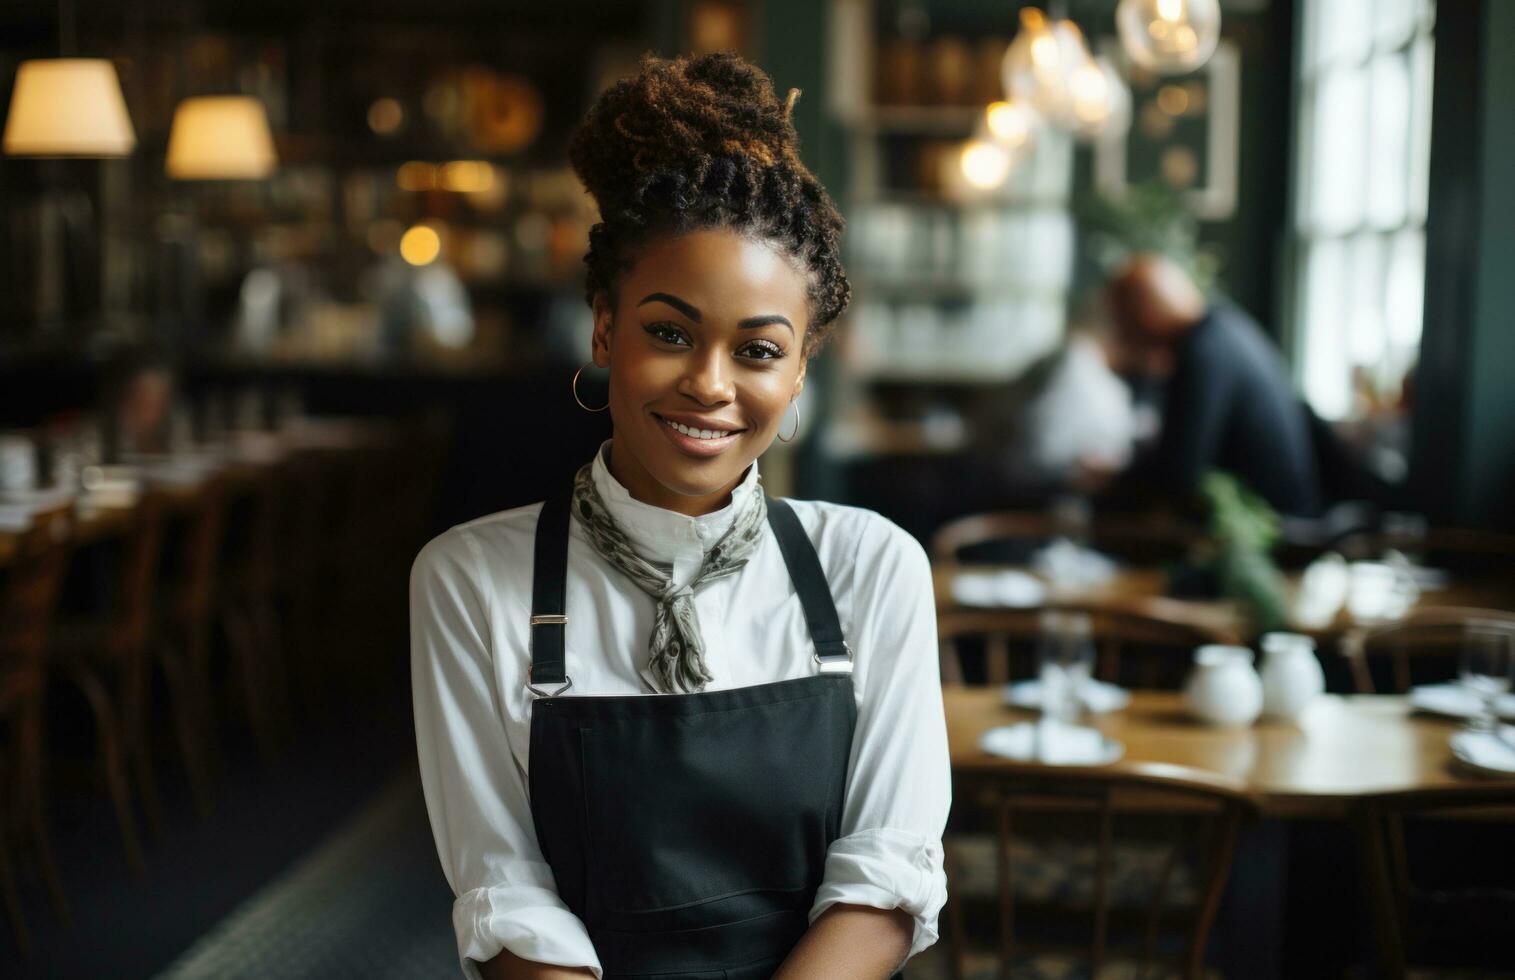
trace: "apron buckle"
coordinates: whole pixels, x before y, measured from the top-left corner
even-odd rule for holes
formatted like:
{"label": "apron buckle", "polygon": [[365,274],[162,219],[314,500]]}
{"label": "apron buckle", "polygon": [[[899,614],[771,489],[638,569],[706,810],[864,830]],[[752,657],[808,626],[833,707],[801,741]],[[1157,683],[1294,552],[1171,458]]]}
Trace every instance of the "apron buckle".
{"label": "apron buckle", "polygon": [[537,697],[555,697],[560,695],[572,687],[572,681],[570,676],[565,674],[565,682],[557,690],[550,692],[544,691],[531,684],[534,665],[528,665],[528,680],[526,687],[531,693]]}
{"label": "apron buckle", "polygon": [[817,665],[821,673],[826,674],[834,673],[849,674],[853,672],[853,652],[849,644],[843,639],[842,644],[846,656],[830,656],[823,658],[816,652],[812,652],[812,659]]}

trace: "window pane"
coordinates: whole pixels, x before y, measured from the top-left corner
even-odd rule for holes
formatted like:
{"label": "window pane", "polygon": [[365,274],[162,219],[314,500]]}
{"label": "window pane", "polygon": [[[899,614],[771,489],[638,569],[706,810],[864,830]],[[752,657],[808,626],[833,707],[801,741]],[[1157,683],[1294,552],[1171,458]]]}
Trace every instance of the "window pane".
{"label": "window pane", "polygon": [[1371,63],[1369,78],[1371,113],[1367,203],[1368,221],[1379,228],[1393,228],[1403,223],[1407,209],[1411,96],[1408,63],[1403,53],[1377,55]]}
{"label": "window pane", "polygon": [[1333,70],[1321,78],[1317,93],[1315,124],[1312,128],[1310,171],[1311,207],[1307,222],[1322,234],[1341,233],[1355,228],[1363,218],[1364,159],[1367,148],[1367,77],[1359,71]]}
{"label": "window pane", "polygon": [[1349,255],[1350,275],[1347,323],[1351,363],[1355,366],[1376,367],[1383,359],[1386,341],[1383,308],[1386,293],[1384,287],[1384,255],[1383,240],[1378,233],[1369,231],[1356,234],[1351,241]]}
{"label": "window pane", "polygon": [[1311,37],[1309,43],[1310,65],[1317,70],[1328,65],[1360,63],[1366,56],[1373,41],[1370,26],[1374,21],[1371,0],[1314,0]]}
{"label": "window pane", "polygon": [[1307,398],[1318,414],[1329,419],[1342,418],[1351,410],[1350,364],[1346,347],[1345,310],[1346,256],[1343,241],[1339,239],[1324,239],[1310,245],[1304,261],[1305,276],[1301,285],[1303,385]]}
{"label": "window pane", "polygon": [[1433,42],[1429,36],[1423,36],[1416,41],[1410,50],[1411,110],[1410,115],[1408,180],[1408,212],[1412,221],[1423,224],[1426,219],[1429,184],[1429,170],[1431,138],[1431,104],[1433,84]]}
{"label": "window pane", "polygon": [[1391,243],[1386,278],[1385,317],[1389,346],[1401,353],[1417,351],[1421,337],[1424,303],[1424,276],[1425,260],[1424,231],[1418,228],[1407,228],[1395,235]]}

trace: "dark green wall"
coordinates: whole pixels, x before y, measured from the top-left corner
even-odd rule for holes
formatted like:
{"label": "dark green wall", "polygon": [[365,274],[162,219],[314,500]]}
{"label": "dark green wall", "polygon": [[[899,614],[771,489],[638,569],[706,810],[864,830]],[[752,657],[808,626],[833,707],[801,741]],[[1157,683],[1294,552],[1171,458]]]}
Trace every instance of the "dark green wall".
{"label": "dark green wall", "polygon": [[1515,342],[1515,182],[1515,60],[1508,55],[1515,42],[1515,5],[1504,0],[1468,0],[1459,4],[1441,4],[1438,11],[1425,320],[1421,358],[1415,383],[1412,479],[1419,504],[1441,523],[1515,526]]}

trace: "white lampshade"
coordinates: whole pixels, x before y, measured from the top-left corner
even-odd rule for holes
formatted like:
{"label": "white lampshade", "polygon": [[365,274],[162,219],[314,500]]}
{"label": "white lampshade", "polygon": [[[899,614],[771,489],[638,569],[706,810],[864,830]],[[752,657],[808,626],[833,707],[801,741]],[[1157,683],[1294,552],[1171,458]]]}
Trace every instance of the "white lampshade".
{"label": "white lampshade", "polygon": [[56,157],[111,157],[127,155],[135,145],[136,139],[113,64],[105,59],[60,58],[23,61],[18,67],[3,139],[4,152],[9,155]]}
{"label": "white lampshade", "polygon": [[275,168],[277,160],[265,110],[260,101],[248,95],[187,98],[176,107],[164,166],[169,177],[187,180],[255,179],[267,177]]}

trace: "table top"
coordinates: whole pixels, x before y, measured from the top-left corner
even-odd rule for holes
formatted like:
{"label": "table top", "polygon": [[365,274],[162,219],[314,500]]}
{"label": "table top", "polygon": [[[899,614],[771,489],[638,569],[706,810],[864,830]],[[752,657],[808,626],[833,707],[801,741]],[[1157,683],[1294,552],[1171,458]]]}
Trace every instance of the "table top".
{"label": "table top", "polygon": [[[1168,575],[1162,568],[1147,566],[1120,566],[1107,582],[1083,587],[1054,589],[1049,584],[1045,606],[1107,607],[1114,611],[1141,611],[1147,607],[1162,618],[1189,622],[1214,633],[1247,638],[1255,633],[1241,604],[1229,599],[1177,599],[1168,595]],[[1444,588],[1424,590],[1414,608],[1455,606],[1470,608],[1515,609],[1515,581],[1457,577]],[[1009,570],[1035,575],[1027,566],[975,564],[949,565],[933,565],[935,594],[938,609],[964,608],[953,598],[952,585],[956,575],[966,573],[981,574]],[[1336,636],[1358,625],[1344,607],[1331,624],[1323,628],[1293,626],[1294,630],[1322,639]],[[1299,586],[1299,573],[1286,573],[1285,584],[1290,605]]]}
{"label": "table top", "polygon": [[[1084,721],[1123,743],[1126,751],[1116,767],[1155,763],[1182,766],[1228,777],[1245,785],[1267,816],[1341,818],[1359,796],[1372,793],[1465,784],[1478,778],[1459,769],[1450,751],[1449,738],[1462,722],[1413,712],[1405,697],[1378,695],[1324,695],[1298,724],[1264,721],[1244,728],[1216,728],[1193,721],[1183,708],[1181,694],[1170,692],[1136,691],[1128,708]],[[1009,761],[982,752],[978,740],[991,728],[1036,718],[1036,713],[1004,706],[1000,688],[947,686],[943,689],[952,765],[955,773],[987,772]]]}

